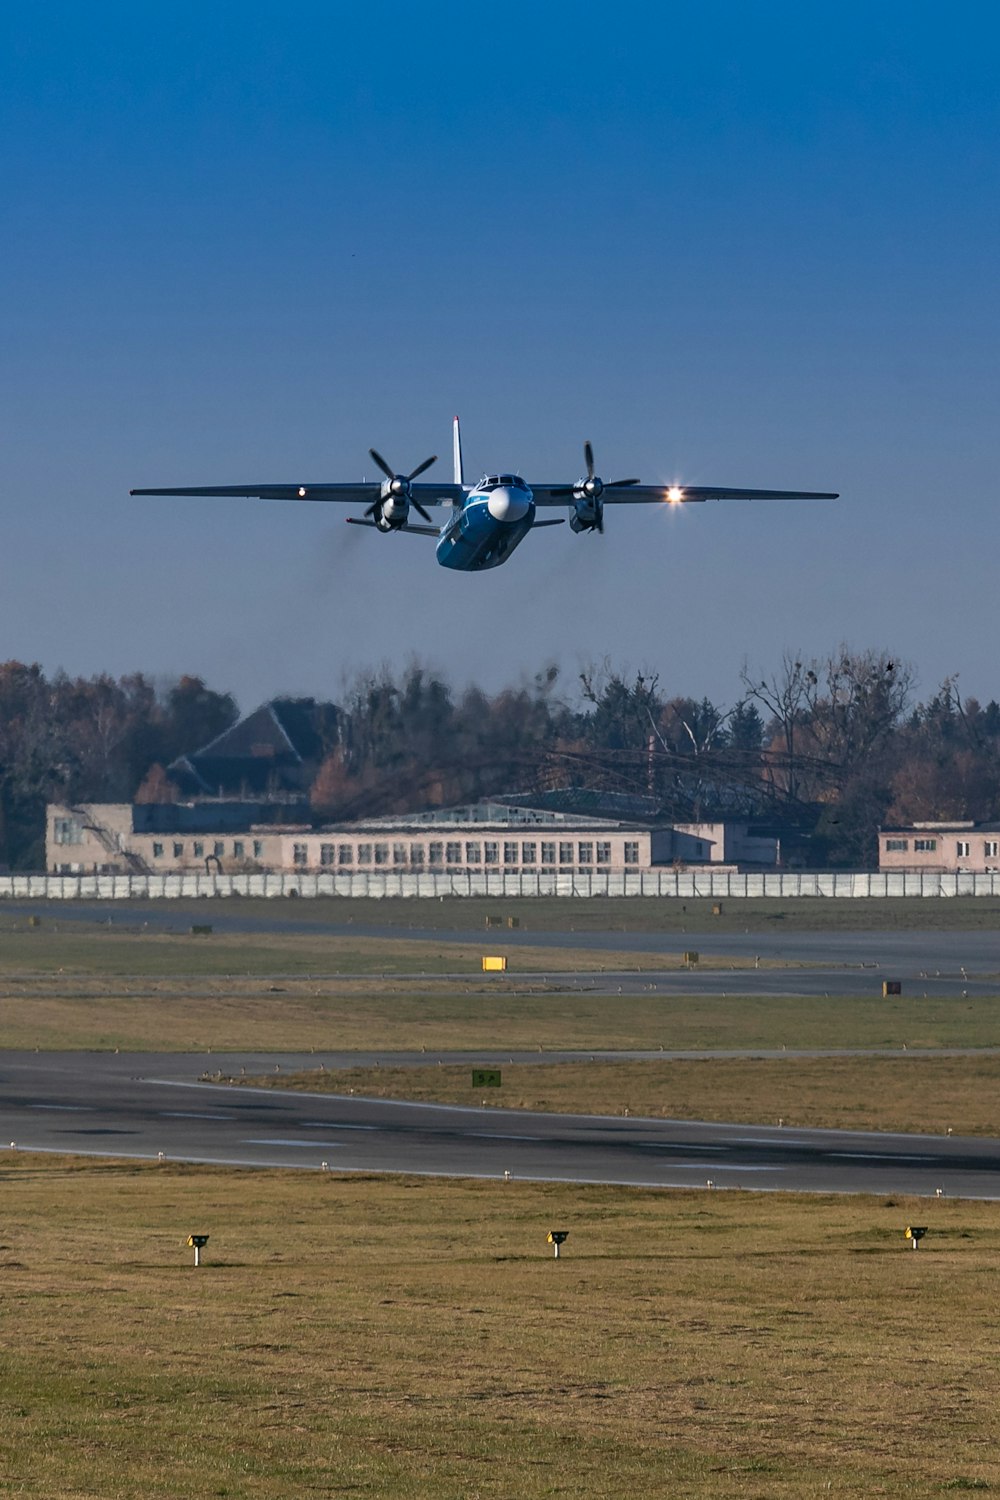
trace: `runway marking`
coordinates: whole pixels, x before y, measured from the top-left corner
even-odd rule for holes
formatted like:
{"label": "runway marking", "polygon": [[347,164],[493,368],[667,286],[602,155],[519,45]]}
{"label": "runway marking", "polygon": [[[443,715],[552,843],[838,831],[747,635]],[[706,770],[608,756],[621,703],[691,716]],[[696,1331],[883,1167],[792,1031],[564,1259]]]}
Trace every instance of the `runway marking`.
{"label": "runway marking", "polygon": [[158,1111],[160,1118],[181,1118],[203,1120],[230,1120],[232,1116],[225,1113],[201,1113],[181,1111]]}
{"label": "runway marking", "polygon": [[306,1141],[295,1139],[271,1138],[245,1138],[242,1144],[303,1149],[328,1149],[333,1143],[326,1141]]}
{"label": "runway marking", "polygon": [[541,1142],[548,1140],[548,1137],[540,1137],[529,1135],[520,1135],[497,1132],[476,1132],[468,1131],[463,1133],[464,1138],[510,1141]]}
{"label": "runway marking", "polygon": [[326,1129],[364,1131],[378,1131],[384,1127],[370,1124],[351,1124],[336,1122],[329,1122],[311,1121],[302,1123],[302,1128],[313,1129],[319,1128]]}
{"label": "runway marking", "polygon": [[924,1155],[914,1155],[902,1153],[853,1152],[825,1152],[826,1157],[843,1159],[900,1162],[915,1162],[927,1164],[938,1164],[943,1167],[947,1164],[936,1157]]}
{"label": "runway marking", "polygon": [[43,1103],[32,1103],[28,1107],[33,1109],[68,1112],[90,1112],[91,1107],[85,1106]]}
{"label": "runway marking", "polygon": [[695,1151],[707,1153],[723,1153],[728,1149],[721,1146],[708,1145],[702,1146],[689,1143],[680,1145],[674,1142],[638,1142],[645,1149],[652,1150]]}
{"label": "runway marking", "polygon": [[[712,1169],[724,1174],[736,1173],[775,1172],[783,1172],[788,1170],[788,1166],[783,1164],[735,1165],[724,1163]],[[671,1162],[663,1164],[665,1171],[704,1171],[707,1164],[701,1160],[696,1162]]]}

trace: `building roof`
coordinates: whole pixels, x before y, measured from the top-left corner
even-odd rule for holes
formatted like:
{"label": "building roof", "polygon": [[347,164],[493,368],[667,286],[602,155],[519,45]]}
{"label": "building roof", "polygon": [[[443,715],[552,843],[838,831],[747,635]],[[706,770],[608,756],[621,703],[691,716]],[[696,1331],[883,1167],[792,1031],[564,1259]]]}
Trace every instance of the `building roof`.
{"label": "building roof", "polygon": [[276,699],[264,704],[201,748],[176,759],[169,768],[171,776],[186,792],[211,795],[304,794],[321,759],[339,742],[341,715],[337,705],[306,699]]}
{"label": "building roof", "polygon": [[[548,805],[557,794],[524,794],[485,799],[474,803],[364,820],[367,827],[446,825],[474,825],[482,827],[539,827],[580,826],[597,827],[646,826],[655,820],[645,816],[627,813],[623,806],[614,811],[609,808],[602,793],[584,794],[580,800],[584,805],[590,796],[595,805],[573,807],[569,797],[565,806]],[[647,801],[655,807],[655,799],[640,799],[621,796],[616,799],[620,805]]]}

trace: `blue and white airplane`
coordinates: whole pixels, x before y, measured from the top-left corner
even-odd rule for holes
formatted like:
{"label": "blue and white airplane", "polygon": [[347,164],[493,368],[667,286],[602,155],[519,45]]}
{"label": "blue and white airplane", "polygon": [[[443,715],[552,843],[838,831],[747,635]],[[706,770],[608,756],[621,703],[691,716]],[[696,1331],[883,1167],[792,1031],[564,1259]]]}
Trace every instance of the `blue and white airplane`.
{"label": "blue and white airplane", "polygon": [[[479,571],[503,564],[532,529],[563,524],[564,518],[536,519],[538,507],[568,506],[570,528],[577,533],[604,532],[604,505],[632,503],[678,504],[726,499],[836,499],[835,493],[740,488],[645,485],[633,478],[604,482],[595,472],[591,442],[584,443],[585,474],[573,483],[528,485],[517,473],[490,473],[471,486],[464,482],[459,418],[454,420],[454,478],[452,484],[413,483],[438,460],[433,455],[408,474],[395,472],[377,450],[369,449],[372,460],[385,476],[384,480],[359,483],[303,483],[130,490],[132,496],[247,497],[278,500],[333,501],[366,506],[363,516],[347,518],[348,524],[367,526],[383,533],[403,533],[437,537],[437,561],[444,567],[462,571]],[[442,526],[434,526],[427,505],[447,505],[452,512]],[[411,507],[426,524],[410,522]]]}

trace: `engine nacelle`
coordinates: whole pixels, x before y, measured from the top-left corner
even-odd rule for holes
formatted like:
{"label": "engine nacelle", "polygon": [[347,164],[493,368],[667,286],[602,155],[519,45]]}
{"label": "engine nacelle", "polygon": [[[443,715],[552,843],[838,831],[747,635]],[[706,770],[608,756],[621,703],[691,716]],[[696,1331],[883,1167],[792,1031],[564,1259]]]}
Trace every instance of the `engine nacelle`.
{"label": "engine nacelle", "polygon": [[387,483],[382,486],[382,493],[375,517],[377,528],[386,533],[399,528],[406,524],[409,514],[410,504],[408,496],[398,488],[394,488],[392,484]]}
{"label": "engine nacelle", "polygon": [[587,495],[578,493],[574,498],[573,511],[570,517],[571,529],[577,533],[594,531],[603,532],[603,501],[598,494]]}

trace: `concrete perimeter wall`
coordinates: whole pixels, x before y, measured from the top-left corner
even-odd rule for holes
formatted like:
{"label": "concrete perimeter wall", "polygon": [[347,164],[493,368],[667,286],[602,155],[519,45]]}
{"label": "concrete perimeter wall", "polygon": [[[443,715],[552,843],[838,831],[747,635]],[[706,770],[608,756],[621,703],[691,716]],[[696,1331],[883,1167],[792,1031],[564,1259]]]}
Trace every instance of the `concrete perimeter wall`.
{"label": "concrete perimeter wall", "polygon": [[35,875],[0,876],[0,899],[151,899],[193,897],[442,897],[447,896],[534,897],[646,896],[672,898],[778,898],[801,897],[850,898],[1000,896],[1000,873],[822,873],[740,874],[703,871],[549,875],[356,873],[352,874],[295,874]]}

